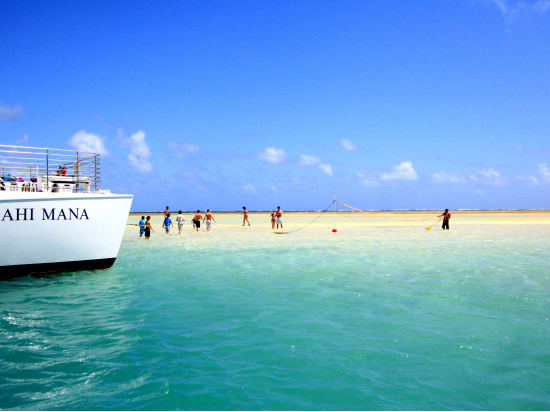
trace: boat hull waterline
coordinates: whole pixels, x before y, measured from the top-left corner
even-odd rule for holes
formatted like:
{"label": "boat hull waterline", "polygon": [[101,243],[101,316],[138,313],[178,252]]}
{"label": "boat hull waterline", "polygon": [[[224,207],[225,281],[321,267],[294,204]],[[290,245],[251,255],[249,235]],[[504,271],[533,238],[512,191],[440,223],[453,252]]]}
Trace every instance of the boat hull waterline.
{"label": "boat hull waterline", "polygon": [[101,194],[93,193],[66,193],[53,195],[49,193],[12,193],[0,199],[0,226],[1,230],[0,245],[0,278],[5,279],[25,275],[36,275],[80,270],[103,269],[110,267],[114,264],[120,247],[133,197],[129,195]]}

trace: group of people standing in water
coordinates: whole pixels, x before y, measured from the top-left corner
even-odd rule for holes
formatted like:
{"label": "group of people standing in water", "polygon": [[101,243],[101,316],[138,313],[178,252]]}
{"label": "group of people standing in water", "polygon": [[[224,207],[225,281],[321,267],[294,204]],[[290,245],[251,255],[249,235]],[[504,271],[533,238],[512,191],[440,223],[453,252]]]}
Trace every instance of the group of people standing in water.
{"label": "group of people standing in water", "polygon": [[[271,215],[270,214],[271,219],[272,229],[275,229],[275,224],[277,227],[277,229],[281,229],[283,228],[283,224],[282,219],[283,212],[280,207],[281,206],[277,206],[277,210],[272,210]],[[250,223],[248,219],[248,212],[247,208],[244,206],[242,207],[243,211],[243,221],[242,226],[245,226],[246,223],[250,227]]]}
{"label": "group of people standing in water", "polygon": [[[207,231],[211,231],[213,222],[216,222],[212,213],[208,208],[203,217],[200,209],[196,211],[196,212],[191,221],[194,230],[198,232],[200,231],[201,223],[205,223]],[[138,224],[139,228],[140,238],[150,239],[151,232],[155,232],[151,223],[151,216],[142,216]],[[170,234],[170,229],[174,227],[174,224],[171,219],[171,214],[168,207],[167,205],[163,213],[163,219],[162,228],[164,228],[166,236]],[[275,229],[275,224],[279,230],[279,227],[283,228],[282,216],[283,212],[278,205],[276,210],[271,211],[271,217],[272,229]],[[185,219],[181,209],[176,217],[176,222],[178,229],[178,234],[181,236]],[[251,226],[248,217],[248,209],[243,205],[243,221],[242,226],[246,225]]]}
{"label": "group of people standing in water", "polygon": [[[212,222],[216,222],[209,208],[203,217],[200,210],[197,211],[192,220],[193,229],[198,232],[201,226],[201,222],[205,223],[207,231],[210,231],[212,226]],[[154,232],[151,222],[151,216],[141,216],[141,219],[138,225],[140,229],[140,238],[145,237],[145,239],[150,239],[151,231]],[[169,210],[169,206],[166,207],[163,213],[163,219],[162,228],[164,228],[166,236],[170,234],[170,229],[174,227]],[[175,219],[178,229],[178,233],[181,237],[184,223],[186,220],[180,209]]]}
{"label": "group of people standing in water", "polygon": [[[212,213],[208,208],[203,217],[200,208],[196,212],[191,221],[194,230],[200,232],[201,222],[206,224],[206,231],[211,231],[213,222],[216,222]],[[141,216],[138,226],[140,230],[140,238],[150,239],[151,231],[154,232],[151,222],[151,216]],[[279,205],[276,210],[272,210],[270,217],[273,230],[278,229],[283,229],[283,223],[282,219],[283,213]],[[165,231],[166,235],[169,235],[170,229],[174,227],[169,210],[169,206],[166,206],[162,225]],[[438,218],[442,218],[442,230],[449,230],[449,221],[452,215],[447,208]],[[176,221],[178,229],[178,234],[181,236],[185,219],[180,209],[176,217]],[[251,226],[248,216],[248,209],[243,205],[243,219],[242,226],[246,225]]]}
{"label": "group of people standing in water", "polygon": [[[202,213],[200,209],[196,211],[196,212],[191,221],[192,223],[193,229],[199,232],[201,226],[201,222],[205,223],[207,231],[210,231],[212,227],[212,223],[215,222],[213,215],[208,208],[203,217]],[[162,226],[165,230],[165,233],[168,235],[170,231],[170,228],[174,226],[172,221],[170,217],[169,206],[166,206],[164,213],[164,218]],[[181,209],[176,217],[176,221],[178,228],[178,234],[181,236],[185,219],[183,215]]]}

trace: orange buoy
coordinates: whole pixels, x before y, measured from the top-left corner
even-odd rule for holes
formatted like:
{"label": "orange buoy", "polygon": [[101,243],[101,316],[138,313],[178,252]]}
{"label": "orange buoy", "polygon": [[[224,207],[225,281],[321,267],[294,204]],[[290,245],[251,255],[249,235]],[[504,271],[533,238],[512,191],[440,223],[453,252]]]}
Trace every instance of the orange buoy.
{"label": "orange buoy", "polygon": [[335,229],[334,227],[332,230],[333,233],[336,233],[337,231],[336,227]]}

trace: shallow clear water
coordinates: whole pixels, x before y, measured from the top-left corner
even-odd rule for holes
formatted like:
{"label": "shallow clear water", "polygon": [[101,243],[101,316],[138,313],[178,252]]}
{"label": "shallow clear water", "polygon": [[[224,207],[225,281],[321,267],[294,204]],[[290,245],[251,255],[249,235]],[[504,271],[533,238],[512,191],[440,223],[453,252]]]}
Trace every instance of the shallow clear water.
{"label": "shallow clear water", "polygon": [[426,231],[421,227],[344,227],[335,235],[326,227],[312,227],[287,235],[272,235],[267,228],[215,228],[212,233],[193,233],[188,229],[181,238],[155,233],[151,241],[136,240],[134,228],[128,229],[116,264],[111,270],[58,275],[45,278],[27,277],[0,283],[0,407],[32,409],[550,409],[550,227],[545,225],[460,225],[449,231]]}

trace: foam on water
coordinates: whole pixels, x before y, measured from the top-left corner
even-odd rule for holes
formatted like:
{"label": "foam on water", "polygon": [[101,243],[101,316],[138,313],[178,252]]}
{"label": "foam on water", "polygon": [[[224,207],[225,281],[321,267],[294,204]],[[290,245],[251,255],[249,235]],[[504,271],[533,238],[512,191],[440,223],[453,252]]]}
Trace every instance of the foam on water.
{"label": "foam on water", "polygon": [[424,230],[418,226],[392,227],[366,227],[349,225],[332,234],[329,227],[311,227],[290,235],[275,236],[266,228],[220,227],[209,233],[193,233],[188,228],[181,238],[156,232],[150,241],[136,240],[134,227],[128,229],[116,264],[111,270],[58,275],[45,278],[23,278],[0,283],[0,408],[51,409],[550,409],[550,344],[550,272],[549,268],[550,232],[547,225],[454,226],[450,232]]}

